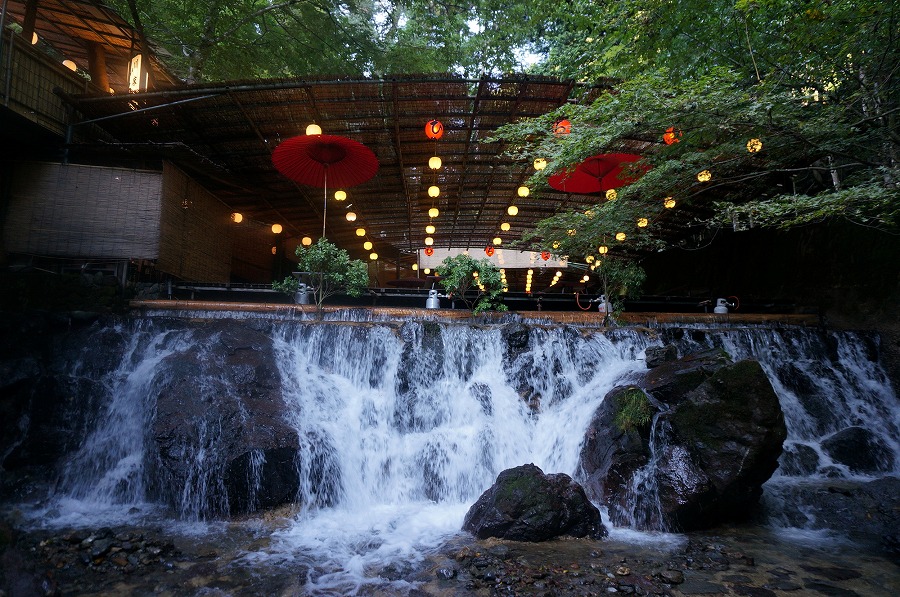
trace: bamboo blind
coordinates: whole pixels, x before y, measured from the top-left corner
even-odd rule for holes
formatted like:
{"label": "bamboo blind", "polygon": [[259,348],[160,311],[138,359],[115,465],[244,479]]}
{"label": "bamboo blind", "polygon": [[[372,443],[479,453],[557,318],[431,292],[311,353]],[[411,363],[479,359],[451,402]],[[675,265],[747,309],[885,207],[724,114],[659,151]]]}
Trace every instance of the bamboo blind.
{"label": "bamboo blind", "polygon": [[155,259],[159,252],[158,226],[160,217],[161,175],[157,172],[52,163],[20,163],[13,171],[10,205],[4,230],[7,252],[51,256]]}
{"label": "bamboo blind", "polygon": [[174,165],[166,162],[163,169],[162,184],[162,206],[159,230],[160,247],[157,269],[188,281],[229,283],[232,257],[232,246],[230,210],[215,197]]}

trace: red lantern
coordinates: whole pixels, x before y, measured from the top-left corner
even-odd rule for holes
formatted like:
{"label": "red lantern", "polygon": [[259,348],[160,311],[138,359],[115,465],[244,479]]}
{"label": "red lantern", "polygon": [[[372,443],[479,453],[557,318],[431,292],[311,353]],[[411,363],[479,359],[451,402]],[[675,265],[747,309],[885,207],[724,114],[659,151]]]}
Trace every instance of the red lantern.
{"label": "red lantern", "polygon": [[432,256],[434,252],[434,249],[431,247],[426,247],[424,250],[425,254],[428,256]]}
{"label": "red lantern", "polygon": [[493,256],[495,251],[493,246],[488,246],[485,248],[485,252],[488,257]]}
{"label": "red lantern", "polygon": [[425,129],[425,133],[428,138],[437,140],[441,138],[443,134],[444,130],[443,126],[441,122],[437,120],[431,120],[426,124]]}
{"label": "red lantern", "polygon": [[663,136],[663,140],[667,145],[671,145],[680,141],[682,135],[682,131],[678,130],[676,131],[673,126],[666,129],[666,130]]}
{"label": "red lantern", "polygon": [[551,253],[548,251],[542,251],[541,254],[541,258],[545,261],[549,260],[551,256]]}
{"label": "red lantern", "polygon": [[571,130],[571,125],[570,120],[564,119],[557,121],[554,125],[554,134],[558,136],[562,136],[570,134]]}

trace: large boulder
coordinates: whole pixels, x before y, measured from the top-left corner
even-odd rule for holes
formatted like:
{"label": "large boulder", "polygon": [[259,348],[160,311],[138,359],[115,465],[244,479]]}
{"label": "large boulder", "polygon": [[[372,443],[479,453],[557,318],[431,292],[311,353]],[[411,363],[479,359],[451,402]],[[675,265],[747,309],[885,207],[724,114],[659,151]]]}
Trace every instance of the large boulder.
{"label": "large boulder", "polygon": [[893,455],[889,447],[879,438],[869,430],[859,426],[851,426],[834,433],[822,442],[822,448],[835,462],[845,465],[854,473],[870,474],[880,472],[886,472],[893,469]]}
{"label": "large boulder", "polygon": [[641,388],[618,388],[609,394],[597,410],[584,441],[579,470],[590,496],[608,506],[611,520],[617,524],[657,530],[689,530],[706,528],[724,521],[746,517],[762,495],[761,486],[776,470],[787,430],[776,394],[758,363],[751,360],[730,364],[719,350],[688,356],[677,361],[663,360],[635,384]]}
{"label": "large boulder", "polygon": [[564,535],[576,537],[590,536],[596,538],[604,537],[607,532],[600,519],[599,511],[589,501],[582,487],[565,474],[555,474],[545,475],[536,465],[528,464],[503,471],[498,476],[495,484],[482,495],[466,514],[462,528],[481,539],[492,537],[521,541],[540,542]]}

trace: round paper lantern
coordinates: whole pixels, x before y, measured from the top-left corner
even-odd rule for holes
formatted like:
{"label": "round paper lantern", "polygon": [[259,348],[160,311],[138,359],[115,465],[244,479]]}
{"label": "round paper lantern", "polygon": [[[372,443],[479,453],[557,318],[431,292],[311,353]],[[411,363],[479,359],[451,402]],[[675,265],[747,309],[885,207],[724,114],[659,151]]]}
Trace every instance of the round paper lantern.
{"label": "round paper lantern", "polygon": [[640,227],[646,227],[648,224],[648,219],[646,218],[639,218],[637,221],[637,226]]}
{"label": "round paper lantern", "polygon": [[558,241],[553,241],[552,244],[552,248],[555,249],[559,249],[560,245],[560,242]]}
{"label": "round paper lantern", "polygon": [[[427,256],[432,256],[435,250],[431,247],[427,247],[423,250]],[[426,274],[429,273],[427,269],[425,271]]]}
{"label": "round paper lantern", "polygon": [[348,212],[346,215],[346,219],[348,222],[352,222],[356,220],[357,216],[356,216],[355,212]]}
{"label": "round paper lantern", "polygon": [[[431,270],[429,268],[425,268],[423,271],[423,273],[427,275],[431,273]],[[429,255],[431,254],[430,252]],[[432,252],[433,254],[433,251]]]}
{"label": "round paper lantern", "polygon": [[306,236],[302,238],[301,243],[304,246],[309,246],[313,243],[311,237]]}
{"label": "round paper lantern", "polygon": [[512,205],[508,207],[507,211],[508,215],[512,216],[516,216],[518,213],[518,207],[514,205]]}
{"label": "round paper lantern", "polygon": [[533,165],[536,170],[540,171],[546,168],[547,166],[547,160],[543,158],[538,158],[534,160]]}
{"label": "round paper lantern", "polygon": [[551,255],[552,254],[548,251],[542,251],[540,255],[542,260],[546,261],[550,259]]}
{"label": "round paper lantern", "polygon": [[346,200],[347,196],[346,192],[342,190],[337,190],[339,191],[336,191],[334,196],[337,201],[342,201]]}
{"label": "round paper lantern", "polygon": [[438,197],[440,193],[440,190],[438,186],[434,185],[433,185],[428,188],[428,195],[433,198]]}
{"label": "round paper lantern", "polygon": [[238,223],[242,222],[243,218],[242,214],[238,212],[235,212],[231,214],[231,218],[233,222]]}
{"label": "round paper lantern", "polygon": [[280,234],[283,230],[283,229],[282,225],[278,224],[273,224],[275,225],[272,225],[271,229],[274,234]]}
{"label": "round paper lantern", "polygon": [[321,135],[322,131],[321,127],[316,124],[311,124],[306,127],[306,135]]}
{"label": "round paper lantern", "polygon": [[442,162],[441,158],[437,156],[432,156],[429,160],[428,164],[430,169],[436,170],[441,168]]}
{"label": "round paper lantern", "polygon": [[277,247],[272,245],[271,250],[272,255],[276,255],[277,253]]}
{"label": "round paper lantern", "polygon": [[620,241],[624,241],[626,239],[626,235],[624,232],[620,232],[615,235],[616,240]]}
{"label": "round paper lantern", "polygon": [[701,182],[707,182],[712,179],[711,178],[712,176],[710,171],[708,170],[703,170],[697,174],[697,180]]}
{"label": "round paper lantern", "polygon": [[485,252],[488,257],[493,256],[495,251],[493,246],[488,246],[485,248]]}
{"label": "round paper lantern", "polygon": [[77,71],[77,66],[75,62],[71,60],[67,59],[62,61],[62,64],[67,68],[73,71]]}
{"label": "round paper lantern", "polygon": [[425,228],[425,232],[428,234],[434,234],[436,230],[435,226],[431,225],[427,225]]}
{"label": "round paper lantern", "polygon": [[668,209],[671,209],[675,207],[676,203],[676,201],[671,197],[667,197],[664,201],[664,207]]}
{"label": "round paper lantern", "polygon": [[372,253],[370,253],[370,260],[374,261],[378,259],[378,254],[374,252]]}
{"label": "round paper lantern", "polygon": [[608,190],[607,190],[605,195],[607,200],[609,201],[613,201],[617,199],[617,191],[614,189],[610,189]]}
{"label": "round paper lantern", "polygon": [[554,125],[554,134],[558,136],[562,136],[570,134],[571,130],[571,122],[566,119],[557,121]]}
{"label": "round paper lantern", "polygon": [[509,231],[511,227],[512,226],[508,223],[506,222],[502,222],[500,226],[501,231]]}
{"label": "round paper lantern", "polygon": [[762,148],[762,144],[761,140],[757,138],[753,138],[747,142],[746,147],[748,152],[753,153],[759,152]]}
{"label": "round paper lantern", "polygon": [[363,246],[364,246],[364,250],[371,250],[373,247],[373,243],[370,241],[366,241]]}
{"label": "round paper lantern", "polygon": [[502,244],[502,240],[501,237],[494,237],[492,241],[495,246],[499,246]]}
{"label": "round paper lantern", "polygon": [[439,212],[438,208],[433,207],[429,209],[428,214],[430,218],[435,218],[439,216]]}
{"label": "round paper lantern", "polygon": [[361,237],[365,236],[366,232],[364,228],[357,228],[356,231],[355,230],[357,236]]}
{"label": "round paper lantern", "polygon": [[602,255],[607,254],[608,252],[608,247],[604,245],[598,247],[598,253]]}
{"label": "round paper lantern", "polygon": [[587,255],[585,258],[585,262],[589,264],[593,263],[595,261],[595,257],[592,255]]}
{"label": "round paper lantern", "polygon": [[523,185],[519,187],[518,186],[517,192],[518,196],[523,198],[528,196],[530,192],[529,188],[527,186]]}
{"label": "round paper lantern", "polygon": [[431,237],[426,237],[424,240],[424,244],[428,246],[429,246],[433,245],[434,241],[435,240]]}
{"label": "round paper lantern", "polygon": [[411,267],[412,271],[417,271],[418,269],[418,264],[414,263],[413,263]]}
{"label": "round paper lantern", "polygon": [[437,120],[431,120],[426,124],[425,129],[425,133],[428,138],[437,140],[441,138],[443,134],[444,130],[443,126],[441,122]]}
{"label": "round paper lantern", "polygon": [[668,127],[663,135],[663,140],[667,145],[671,145],[680,142],[682,134],[680,130],[675,131],[674,127]]}
{"label": "round paper lantern", "polygon": [[577,234],[577,230],[573,229],[569,229],[568,228],[567,233],[570,236],[574,236]]}

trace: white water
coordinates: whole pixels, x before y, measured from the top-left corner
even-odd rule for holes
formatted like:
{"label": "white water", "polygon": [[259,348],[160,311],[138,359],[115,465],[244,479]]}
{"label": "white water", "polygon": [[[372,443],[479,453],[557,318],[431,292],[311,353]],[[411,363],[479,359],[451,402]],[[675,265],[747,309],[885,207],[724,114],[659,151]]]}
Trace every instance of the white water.
{"label": "white water", "polygon": [[[567,327],[532,327],[529,348],[505,363],[501,327],[409,322],[402,325],[286,322],[273,325],[275,349],[288,411],[285,415],[301,437],[302,484],[299,501],[304,507],[291,526],[276,533],[268,551],[246,556],[284,562],[306,572],[305,590],[327,594],[353,594],[374,581],[385,568],[406,569],[459,532],[466,510],[504,469],[532,462],[547,472],[575,473],[585,430],[606,392],[644,369],[643,352],[647,345],[675,341],[681,354],[698,348],[721,347],[735,358],[758,357],[780,397],[788,426],[787,448],[801,444],[817,451],[819,464],[803,477],[868,478],[831,461],[820,447],[823,440],[848,424],[863,425],[891,449],[894,459],[887,472],[900,473],[900,411],[882,370],[866,358],[863,341],[851,334],[830,334],[830,347],[816,331],[749,329],[677,334],[663,329],[659,339],[627,329],[604,333]],[[96,377],[109,397],[86,441],[69,461],[53,503],[40,512],[54,514],[43,523],[64,525],[128,523],[132,506],[148,512],[148,426],[154,411],[153,380],[162,375],[166,359],[192,347],[192,332],[183,328],[173,331],[146,319],[123,331],[130,341],[115,371]],[[200,512],[206,488],[201,482],[180,487],[182,514],[190,518]],[[212,454],[201,450],[190,454],[199,480],[210,476]],[[648,537],[625,529],[612,530],[615,537],[638,541]],[[789,483],[802,475],[779,471],[771,483]],[[528,404],[514,385],[515,380],[526,380]],[[252,462],[261,471],[263,454],[254,450]],[[811,404],[825,404],[820,412],[810,413]],[[406,581],[394,581],[393,588],[402,592]]]}

